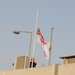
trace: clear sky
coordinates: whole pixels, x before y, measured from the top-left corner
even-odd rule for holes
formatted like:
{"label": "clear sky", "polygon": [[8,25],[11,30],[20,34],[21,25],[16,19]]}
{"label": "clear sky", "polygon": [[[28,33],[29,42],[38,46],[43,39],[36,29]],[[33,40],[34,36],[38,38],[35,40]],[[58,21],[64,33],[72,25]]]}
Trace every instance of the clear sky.
{"label": "clear sky", "polygon": [[[50,39],[50,31],[53,26],[54,28],[53,39],[52,43],[51,60],[51,64],[62,64],[63,61],[58,57],[64,56],[73,55],[75,54],[75,0],[0,0],[0,70],[8,70],[13,69],[12,64],[14,61],[15,57],[23,55],[28,55],[29,43],[30,35],[25,33],[20,33],[22,34],[18,35],[13,34],[13,30],[16,30],[29,31],[33,32],[32,43],[33,43],[35,27],[36,23],[36,14],[37,10],[39,10],[39,14],[38,23],[45,40],[47,43]],[[41,44],[37,43],[36,42],[35,52],[34,57],[35,57],[38,64],[38,67],[42,65],[42,61],[45,65],[48,65],[48,61],[45,58],[43,54],[43,50]],[[33,44],[32,45],[33,47]]]}

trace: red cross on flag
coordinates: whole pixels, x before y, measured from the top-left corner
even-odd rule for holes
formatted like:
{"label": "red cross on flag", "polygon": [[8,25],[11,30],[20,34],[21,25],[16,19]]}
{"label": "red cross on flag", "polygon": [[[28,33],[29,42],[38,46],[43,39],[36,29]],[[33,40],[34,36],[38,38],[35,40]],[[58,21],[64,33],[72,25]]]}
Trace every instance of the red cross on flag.
{"label": "red cross on flag", "polygon": [[39,27],[38,27],[36,31],[36,41],[42,44],[44,51],[44,55],[46,59],[49,59],[49,52],[48,47],[43,37]]}

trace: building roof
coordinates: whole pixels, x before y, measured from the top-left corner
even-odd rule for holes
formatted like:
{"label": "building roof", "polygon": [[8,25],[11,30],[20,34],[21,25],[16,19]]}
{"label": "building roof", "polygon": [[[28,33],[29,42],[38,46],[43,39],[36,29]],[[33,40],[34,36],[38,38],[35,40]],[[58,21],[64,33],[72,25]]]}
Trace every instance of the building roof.
{"label": "building roof", "polygon": [[67,58],[65,59],[71,58],[75,58],[75,55],[70,55],[72,56],[66,56],[60,57],[62,59]]}

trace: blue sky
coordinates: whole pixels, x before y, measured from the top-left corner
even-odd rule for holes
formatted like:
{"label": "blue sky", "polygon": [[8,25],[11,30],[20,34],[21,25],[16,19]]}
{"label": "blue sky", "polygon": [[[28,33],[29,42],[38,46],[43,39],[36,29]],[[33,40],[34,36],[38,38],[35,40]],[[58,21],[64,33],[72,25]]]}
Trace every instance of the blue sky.
{"label": "blue sky", "polygon": [[[13,30],[16,30],[29,31],[33,32],[32,43],[33,43],[35,27],[36,23],[36,14],[37,10],[39,10],[39,14],[38,23],[45,40],[47,43],[50,39],[50,31],[53,26],[54,28],[53,39],[52,43],[51,60],[51,65],[56,64],[62,64],[63,61],[58,57],[64,56],[73,55],[75,54],[75,36],[74,32],[75,32],[75,0],[0,0],[0,61],[0,70],[8,70],[13,69],[12,64],[14,61],[15,57],[23,55],[28,55],[29,43],[30,35],[25,33],[20,33],[22,34],[18,35],[13,34]],[[43,54],[43,50],[41,45],[38,43],[36,43],[35,52],[34,57],[35,57],[39,68],[42,64],[42,62],[46,65],[48,65],[48,61],[45,58]],[[33,44],[32,45],[33,47]]]}

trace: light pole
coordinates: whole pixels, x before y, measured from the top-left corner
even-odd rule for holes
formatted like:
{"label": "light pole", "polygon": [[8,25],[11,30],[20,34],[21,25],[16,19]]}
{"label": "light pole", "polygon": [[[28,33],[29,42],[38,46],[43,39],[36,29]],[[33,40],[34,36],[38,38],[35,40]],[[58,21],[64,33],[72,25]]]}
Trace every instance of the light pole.
{"label": "light pole", "polygon": [[26,33],[29,33],[30,35],[30,41],[29,52],[29,57],[31,52],[31,51],[32,39],[32,32],[28,31],[13,31],[14,34]]}

